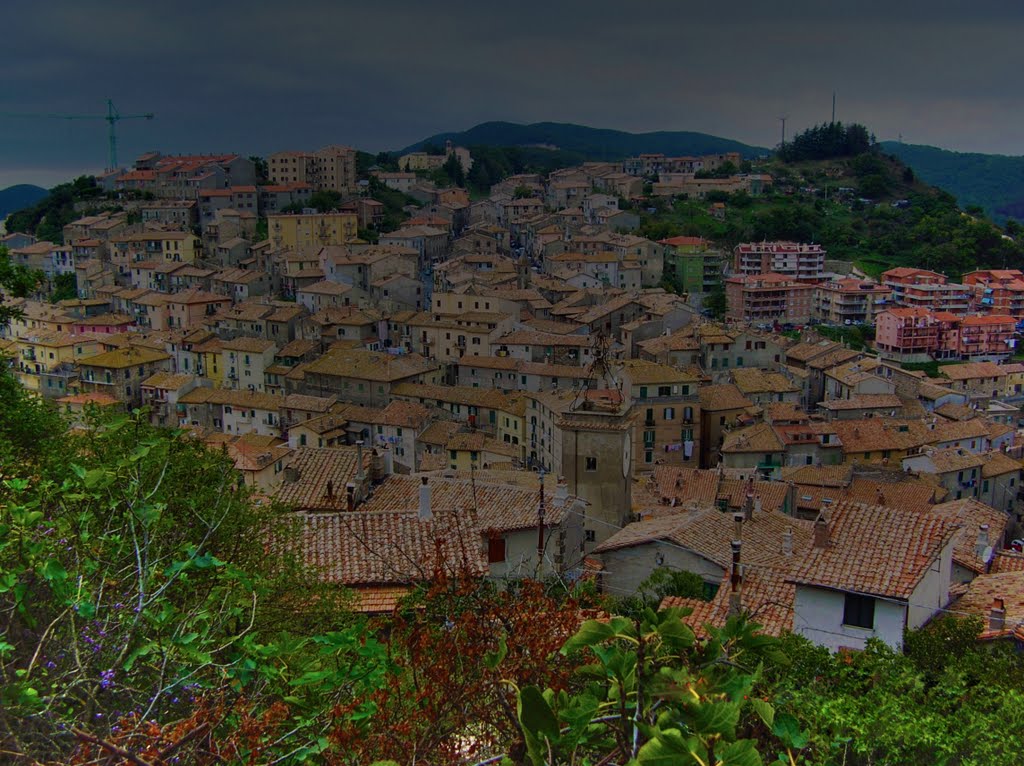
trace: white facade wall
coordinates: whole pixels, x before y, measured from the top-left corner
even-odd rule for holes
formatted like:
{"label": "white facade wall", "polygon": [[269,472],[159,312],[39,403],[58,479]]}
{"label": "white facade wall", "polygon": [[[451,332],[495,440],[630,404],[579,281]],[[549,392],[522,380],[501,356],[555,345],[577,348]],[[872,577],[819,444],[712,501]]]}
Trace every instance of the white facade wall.
{"label": "white facade wall", "polygon": [[692,572],[703,578],[707,582],[716,585],[720,584],[725,573],[723,568],[711,561],[691,551],[683,549],[674,544],[653,542],[645,544],[616,550],[600,554],[605,567],[601,578],[611,595],[622,596],[635,594],[639,586],[659,565],[656,560],[660,553],[664,562],[659,566],[672,569]]}
{"label": "white facade wall", "polygon": [[280,423],[278,413],[274,411],[247,408],[225,405],[223,417],[223,432],[231,434],[239,434],[254,433],[266,436],[280,437]]}
{"label": "white facade wall", "polygon": [[845,592],[798,584],[795,595],[793,632],[833,651],[843,648],[863,649],[869,638],[878,638],[896,650],[902,649],[903,633],[907,618],[907,608],[905,604],[875,599],[875,625],[873,630],[843,624]]}
{"label": "white facade wall", "polygon": [[954,544],[952,538],[915,588],[911,595],[908,611],[908,627],[915,630],[926,623],[941,609],[946,607],[949,601],[949,587],[953,573],[952,553]]}

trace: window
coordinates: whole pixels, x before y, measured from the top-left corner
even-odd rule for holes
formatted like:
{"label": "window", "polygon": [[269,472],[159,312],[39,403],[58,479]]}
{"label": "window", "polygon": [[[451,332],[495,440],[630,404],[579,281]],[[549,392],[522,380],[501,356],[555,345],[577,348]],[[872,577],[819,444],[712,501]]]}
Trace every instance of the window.
{"label": "window", "polygon": [[675,416],[674,413],[674,408],[668,407],[669,408],[664,408],[663,415],[664,420],[669,421],[673,420]]}
{"label": "window", "polygon": [[869,629],[874,629],[875,599],[871,597],[851,594],[846,594],[845,599],[843,621],[843,625]]}
{"label": "window", "polygon": [[641,386],[640,388],[640,392],[639,394],[640,398],[647,398],[648,394],[648,390],[646,386]]}
{"label": "window", "polygon": [[585,470],[588,472],[597,472],[597,457],[585,457]]}
{"label": "window", "polygon": [[672,395],[671,394],[671,386],[658,386],[658,397],[668,396]]}
{"label": "window", "polygon": [[736,366],[741,367],[743,366],[744,362],[743,363],[743,358],[742,356],[738,356],[736,360]]}
{"label": "window", "polygon": [[596,530],[585,530],[585,538],[586,542],[596,542]]}
{"label": "window", "polygon": [[504,537],[493,536],[488,539],[488,564],[503,563],[506,559],[506,543]]}

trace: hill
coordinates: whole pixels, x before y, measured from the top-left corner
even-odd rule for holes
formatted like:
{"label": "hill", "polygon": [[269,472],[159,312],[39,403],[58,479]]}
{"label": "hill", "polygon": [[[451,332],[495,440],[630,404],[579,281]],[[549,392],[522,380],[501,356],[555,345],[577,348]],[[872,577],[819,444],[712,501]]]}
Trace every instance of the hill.
{"label": "hill", "polygon": [[0,218],[6,217],[8,213],[31,206],[48,194],[47,189],[29,184],[19,184],[0,190]]}
{"label": "hill", "polygon": [[999,222],[1011,217],[1024,221],[1024,157],[976,153],[961,153],[928,146],[887,141],[880,144],[884,150],[895,155],[912,168],[922,180],[945,189],[956,197],[962,207],[978,206]]}
{"label": "hill", "polygon": [[[786,163],[778,159],[754,163],[756,171],[770,173],[775,179],[774,190],[763,196],[711,194],[707,200],[656,200],[653,206],[641,212],[640,234],[655,240],[681,235],[700,236],[715,242],[727,252],[740,242],[783,239],[823,244],[831,259],[851,262],[873,277],[894,266],[915,266],[940,271],[955,278],[976,268],[1020,268],[1024,261],[1024,245],[1009,238],[983,214],[962,213],[952,195],[921,180],[905,164],[885,152],[872,150],[856,156]],[[714,217],[708,210],[708,201],[726,202],[724,216]]]}
{"label": "hill", "polygon": [[661,153],[672,156],[698,155],[727,152],[739,152],[745,157],[753,157],[765,154],[768,150],[736,141],[702,133],[681,131],[665,131],[645,133],[632,133],[608,129],[600,129],[573,124],[545,122],[526,125],[506,122],[486,122],[461,132],[442,133],[429,137],[401,150],[400,154],[422,150],[426,145],[443,146],[447,139],[464,146],[482,145],[497,146],[542,146],[580,154],[589,160],[614,160],[645,153]]}

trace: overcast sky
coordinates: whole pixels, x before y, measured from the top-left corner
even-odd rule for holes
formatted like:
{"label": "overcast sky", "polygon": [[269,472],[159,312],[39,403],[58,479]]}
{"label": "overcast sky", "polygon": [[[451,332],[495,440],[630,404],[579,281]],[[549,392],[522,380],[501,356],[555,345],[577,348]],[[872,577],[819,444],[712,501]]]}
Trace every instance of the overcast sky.
{"label": "overcast sky", "polygon": [[5,0],[0,11],[0,147],[0,188],[22,181],[50,185],[82,172],[97,172],[106,164],[107,124],[101,120],[65,120],[5,116],[9,113],[102,114],[110,97],[124,114],[154,112],[156,120],[125,120],[118,125],[121,164],[144,151],[266,153],[341,143],[372,151],[400,148],[436,132],[460,130],[488,120],[573,122],[632,131],[693,130],[769,146],[779,142],[779,116],[788,115],[787,133],[830,118],[832,90],[838,93],[837,119],[863,122],[879,137],[966,151],[1024,154],[1024,108],[1020,95],[1024,3],[983,0],[798,1],[568,0],[417,0],[298,0],[270,3],[234,0],[156,2],[108,0]]}

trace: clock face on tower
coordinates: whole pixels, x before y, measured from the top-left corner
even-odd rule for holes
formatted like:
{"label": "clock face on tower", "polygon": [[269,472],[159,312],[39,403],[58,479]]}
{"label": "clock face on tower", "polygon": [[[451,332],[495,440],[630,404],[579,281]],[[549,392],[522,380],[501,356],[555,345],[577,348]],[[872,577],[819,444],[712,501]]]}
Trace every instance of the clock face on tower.
{"label": "clock face on tower", "polygon": [[628,477],[630,472],[631,464],[631,441],[628,433],[623,436],[622,461],[622,473],[623,477]]}

